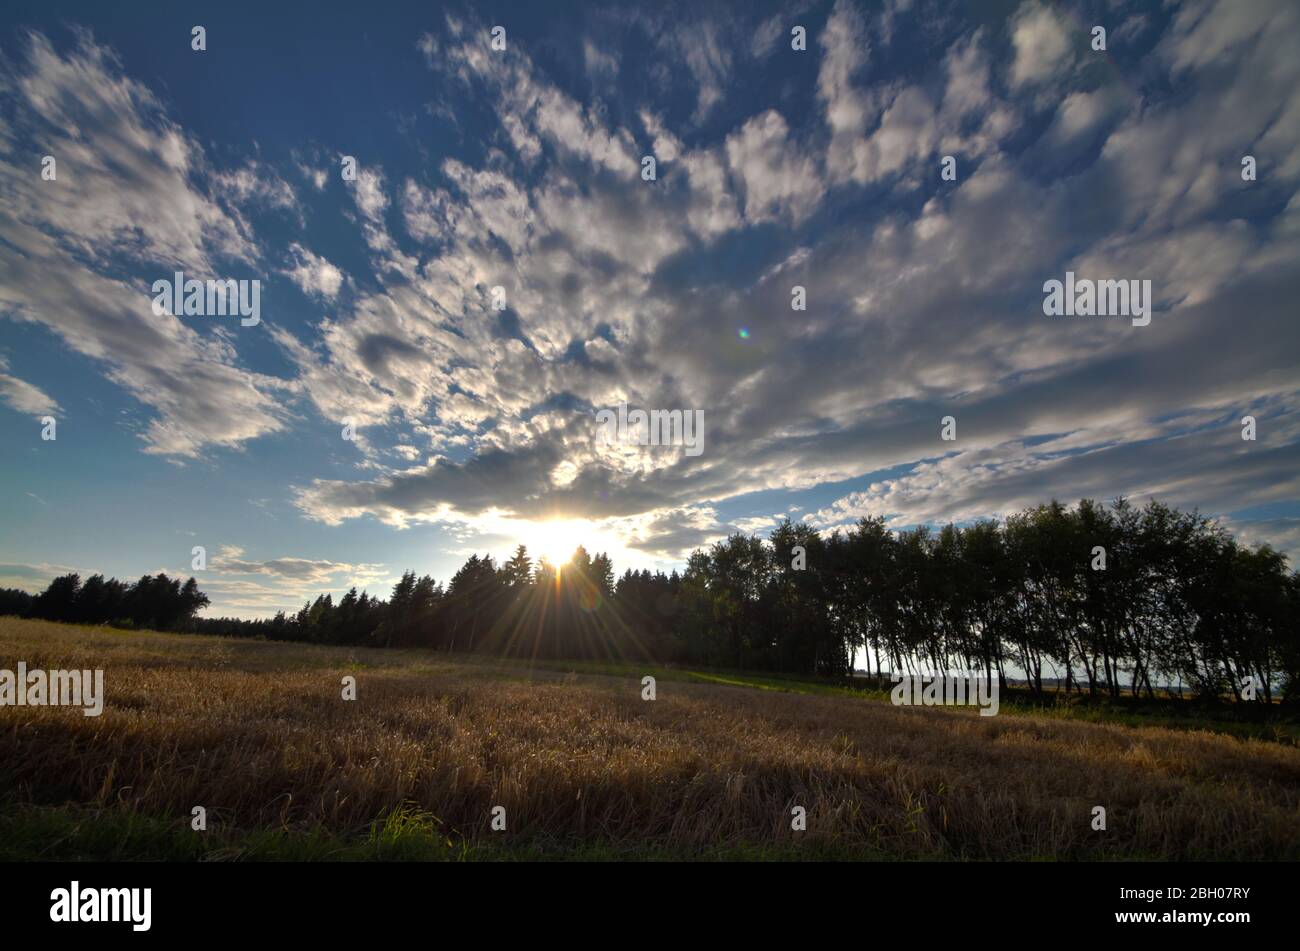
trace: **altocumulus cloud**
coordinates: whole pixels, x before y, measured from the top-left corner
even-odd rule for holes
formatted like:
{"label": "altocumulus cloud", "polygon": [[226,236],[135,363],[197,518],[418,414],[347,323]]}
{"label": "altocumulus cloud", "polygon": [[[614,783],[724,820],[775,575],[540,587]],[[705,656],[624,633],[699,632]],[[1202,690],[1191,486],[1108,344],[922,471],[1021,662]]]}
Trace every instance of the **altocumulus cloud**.
{"label": "altocumulus cloud", "polygon": [[[789,50],[787,23],[744,11],[695,11],[687,34],[670,16],[638,15],[616,30],[573,36],[582,89],[525,35],[497,55],[473,14],[445,16],[409,48],[436,79],[429,115],[486,117],[481,146],[399,173],[396,161],[365,160],[340,212],[359,238],[356,262],[254,229],[254,212],[302,221],[304,200],[268,162],[218,169],[150,92],[86,34],[63,56],[38,34],[6,81],[18,111],[7,137],[0,236],[24,253],[0,260],[0,293],[8,316],[43,323],[154,413],[144,436],[148,452],[192,459],[215,447],[244,447],[303,422],[353,420],[365,475],[303,465],[292,492],[303,514],[330,526],[369,516],[398,527],[425,521],[485,532],[499,518],[587,517],[642,550],[672,558],[733,528],[754,529],[803,493],[817,494],[805,517],[823,529],[883,513],[897,524],[994,515],[1054,496],[1152,496],[1218,513],[1296,501],[1300,343],[1292,318],[1300,281],[1299,9],[1289,2],[1194,2],[1154,17],[1116,11],[1108,57],[1091,53],[1086,29],[1047,4],[1026,0],[1001,21],[971,23],[941,3],[863,7],[841,0],[807,8],[808,52]],[[216,262],[270,262],[318,308],[307,326],[270,323],[265,332],[282,359],[278,371],[247,369],[244,337],[204,333],[139,310],[139,289],[101,254],[109,244],[130,260],[210,272]],[[1043,317],[1041,284],[1068,271],[1149,278],[1156,293],[1152,324]],[[675,447],[606,446],[598,439],[593,411],[619,405],[705,410],[705,452],[695,459]],[[39,120],[84,167],[65,193],[15,174],[13,142]],[[619,47],[656,50],[679,66],[629,84]],[[332,563],[234,560],[256,574],[319,573]],[[315,193],[332,189],[320,171],[346,149],[298,160]],[[151,173],[120,182],[104,164],[115,149]],[[1236,422],[1248,411],[1262,420],[1258,443],[1241,443]],[[1259,181],[1242,182],[1239,161],[1248,149],[1259,158]],[[803,56],[791,74],[765,81],[778,58]],[[1256,534],[1294,535],[1289,523],[1259,519]],[[958,440],[940,441],[940,418],[957,418]],[[791,311],[792,286],[807,288],[808,310]],[[942,156],[956,158],[956,181],[939,178]],[[640,178],[644,154],[658,160],[656,181]]]}
{"label": "altocumulus cloud", "polygon": [[[122,277],[124,265],[152,267],[151,276],[179,269],[211,277],[215,260],[246,261],[257,257],[258,247],[240,230],[238,213],[207,194],[202,184],[209,170],[200,147],[169,119],[150,89],[124,75],[116,57],[80,31],[74,49],[61,56],[40,33],[27,36],[25,61],[13,64],[2,80],[14,113],[0,157],[4,199],[0,204],[0,237],[10,250],[0,257],[0,309],[9,317],[46,326],[74,350],[99,363],[111,379],[153,412],[143,436],[148,452],[194,458],[207,446],[232,446],[283,428],[283,416],[272,394],[294,384],[242,369],[233,345],[216,337],[202,335],[169,314],[158,318],[141,305],[148,282]],[[30,151],[18,148],[19,139],[39,141],[62,160],[63,177],[55,189],[29,172]]]}
{"label": "altocumulus cloud", "polygon": [[[1122,66],[1085,64],[1086,48],[1049,7],[1027,2],[999,30],[951,26],[916,82],[870,81],[869,52],[888,33],[855,6],[837,3],[816,39],[821,56],[811,117],[759,107],[711,143],[696,136],[688,149],[649,102],[626,128],[608,123],[609,108],[575,100],[543,76],[524,51],[493,58],[479,41],[480,26],[456,22],[419,42],[432,67],[490,103],[500,123],[500,151],[484,169],[445,166],[442,188],[405,183],[412,236],[438,245],[401,292],[406,308],[385,308],[392,336],[418,342],[419,359],[366,369],[360,328],[331,335],[330,361],[395,393],[389,412],[434,409],[433,455],[467,438],[474,454],[362,483],[323,480],[301,490],[300,506],[330,522],[371,513],[391,522],[474,514],[501,503],[528,517],[555,509],[599,519],[684,510],[761,490],[806,488],[908,464],[912,474],[868,485],[811,516],[831,526],[839,515],[888,514],[898,523],[995,514],[1054,495],[1152,495],[1217,511],[1295,498],[1297,337],[1287,329],[1296,282],[1297,74],[1283,47],[1299,37],[1296,12],[1285,4],[1200,4],[1176,13],[1146,54],[1179,93],[1140,92]],[[595,448],[581,412],[556,412],[548,401],[560,391],[582,408],[618,403],[706,408],[709,450],[700,461],[648,449],[614,457]],[[1158,289],[1158,322],[1144,335],[1104,323],[1043,321],[1038,307],[1043,279],[1070,269],[1144,274]],[[749,272],[684,268],[686,255],[711,260],[762,226],[769,266]],[[1241,151],[1267,138],[1269,199],[1239,216]],[[525,339],[497,339],[484,288],[505,283]],[[637,142],[670,157],[656,191],[635,178]],[[1233,442],[1242,406],[1272,419],[1260,447]],[[885,195],[849,222],[826,214],[828,205],[861,202],[867,186]],[[963,169],[954,188],[937,186],[939,154],[956,154]],[[806,317],[790,315],[789,287],[804,284],[814,302]],[[950,413],[961,421],[957,444],[938,442],[939,418]],[[1044,174],[1065,146],[1078,147],[1068,174]],[[353,321],[371,333],[378,308],[363,303]],[[545,475],[563,461],[577,477],[552,485]],[[1246,67],[1259,61],[1278,64],[1265,76]],[[700,208],[724,209],[701,228]]]}

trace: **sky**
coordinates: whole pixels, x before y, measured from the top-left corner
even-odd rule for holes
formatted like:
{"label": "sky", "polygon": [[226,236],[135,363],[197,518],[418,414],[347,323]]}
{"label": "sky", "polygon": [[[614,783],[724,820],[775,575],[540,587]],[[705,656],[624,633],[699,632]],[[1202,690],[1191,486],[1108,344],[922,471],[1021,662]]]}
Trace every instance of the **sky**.
{"label": "sky", "polygon": [[[999,516],[1052,499],[1154,499],[1214,516],[1244,540],[1300,555],[1300,6],[1291,0],[801,3],[59,3],[7,0],[0,24],[0,585],[39,590],[57,573],[197,576],[215,615],[263,616],[354,585],[383,596],[406,568],[446,581],[472,551],[504,557],[520,542],[557,557],[579,541],[625,568],[679,568],[691,551],[738,531],[764,534],[786,516],[828,532],[879,515],[895,528]],[[1151,319],[1045,314],[1045,281],[1150,281]],[[179,272],[193,279],[259,282],[259,321],[154,307],[154,282]],[[700,450],[604,439],[596,413],[618,407],[701,412]]]}

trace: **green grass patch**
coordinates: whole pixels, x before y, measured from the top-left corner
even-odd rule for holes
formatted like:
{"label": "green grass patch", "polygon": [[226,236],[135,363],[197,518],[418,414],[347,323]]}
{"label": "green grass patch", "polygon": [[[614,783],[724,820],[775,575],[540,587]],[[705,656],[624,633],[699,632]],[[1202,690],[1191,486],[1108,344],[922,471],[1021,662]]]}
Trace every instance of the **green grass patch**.
{"label": "green grass patch", "polygon": [[502,837],[500,841],[472,842],[448,831],[436,817],[410,806],[400,807],[351,835],[341,835],[319,828],[291,828],[267,830],[231,830],[214,823],[205,833],[191,830],[188,818],[169,819],[112,809],[96,809],[72,805],[58,807],[11,804],[0,813],[0,861],[136,861],[147,862],[238,861],[389,861],[393,862],[466,861],[659,861],[890,860],[888,855],[867,849],[825,845],[775,847],[744,842],[692,850],[674,849],[647,842],[568,840],[548,836]]}

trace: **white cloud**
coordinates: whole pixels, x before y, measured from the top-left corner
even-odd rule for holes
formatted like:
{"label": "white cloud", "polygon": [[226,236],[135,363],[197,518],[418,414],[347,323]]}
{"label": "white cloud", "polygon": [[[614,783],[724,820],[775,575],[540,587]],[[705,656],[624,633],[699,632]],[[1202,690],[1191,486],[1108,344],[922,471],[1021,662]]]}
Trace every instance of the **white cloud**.
{"label": "white cloud", "polygon": [[618,60],[612,55],[602,50],[590,38],[583,41],[583,50],[584,62],[588,77],[597,82],[608,82],[618,75]]}
{"label": "white cloud", "polygon": [[282,578],[312,587],[337,583],[339,574],[353,579],[363,577],[378,578],[387,577],[386,566],[378,564],[354,564],[318,559],[310,559],[295,557],[282,557],[260,561],[244,559],[244,548],[232,545],[223,545],[210,561],[211,570],[224,574],[248,575],[259,574]]}
{"label": "white cloud", "polygon": [[1043,83],[1062,75],[1072,67],[1074,56],[1073,44],[1074,32],[1070,25],[1059,18],[1054,9],[1035,0],[1028,0],[1019,9],[1011,25],[1015,55],[1011,70],[1012,86]]}
{"label": "white cloud", "polygon": [[57,402],[33,385],[1,371],[8,370],[8,362],[0,356],[0,400],[18,412],[30,415],[41,415],[59,412],[59,407]]}
{"label": "white cloud", "polygon": [[[12,319],[45,324],[77,352],[103,363],[109,377],[154,412],[141,433],[149,452],[192,458],[209,446],[234,446],[283,427],[283,412],[269,394],[291,388],[289,384],[239,368],[234,346],[219,334],[202,335],[175,316],[151,314],[148,281],[183,268],[189,276],[212,276],[216,259],[254,261],[258,252],[250,237],[200,186],[208,164],[202,152],[167,115],[149,90],[123,75],[115,56],[81,33],[75,49],[62,56],[39,34],[30,36],[28,58],[5,80],[18,94],[12,99],[21,131],[31,135],[36,127],[58,161],[58,179],[46,181],[11,154],[0,157],[6,199],[0,204],[0,237],[13,252],[0,256],[0,310]],[[123,259],[149,277],[138,282],[120,276]]]}
{"label": "white cloud", "polygon": [[321,297],[326,300],[336,299],[344,280],[344,275],[337,267],[294,241],[290,246],[290,254],[293,259],[293,266],[284,271],[304,293]]}
{"label": "white cloud", "polygon": [[697,102],[694,119],[697,123],[705,120],[713,109],[724,98],[724,88],[732,65],[732,54],[728,27],[722,27],[710,20],[693,22],[678,29],[671,44],[684,61],[697,86]]}
{"label": "white cloud", "polygon": [[751,224],[781,216],[796,224],[810,215],[822,198],[824,189],[816,164],[809,156],[800,154],[798,147],[790,138],[787,123],[779,113],[771,110],[751,119],[737,132],[727,138],[726,152],[731,171],[742,184],[745,217]]}

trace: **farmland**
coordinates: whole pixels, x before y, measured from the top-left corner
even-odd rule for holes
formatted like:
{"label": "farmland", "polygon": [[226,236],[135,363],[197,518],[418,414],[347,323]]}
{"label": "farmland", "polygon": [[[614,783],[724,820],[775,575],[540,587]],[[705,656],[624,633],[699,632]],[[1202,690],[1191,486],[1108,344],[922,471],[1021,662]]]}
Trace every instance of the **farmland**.
{"label": "farmland", "polygon": [[[1214,730],[1142,725],[1016,709],[981,718],[975,709],[893,707],[882,693],[716,672],[508,662],[425,651],[330,647],[108,629],[0,617],[0,668],[104,669],[104,714],[94,718],[67,707],[0,707],[0,859],[496,859],[631,858],[1058,859],[1295,859],[1300,856],[1300,750],[1293,743]],[[657,677],[656,699],[641,699],[645,671]],[[1106,830],[1093,829],[1094,807],[1106,808]],[[806,830],[791,829],[795,808],[806,810]],[[341,697],[346,677],[356,678],[356,700]],[[205,811],[206,830],[193,829],[194,809]],[[506,828],[492,828],[497,806]]]}

